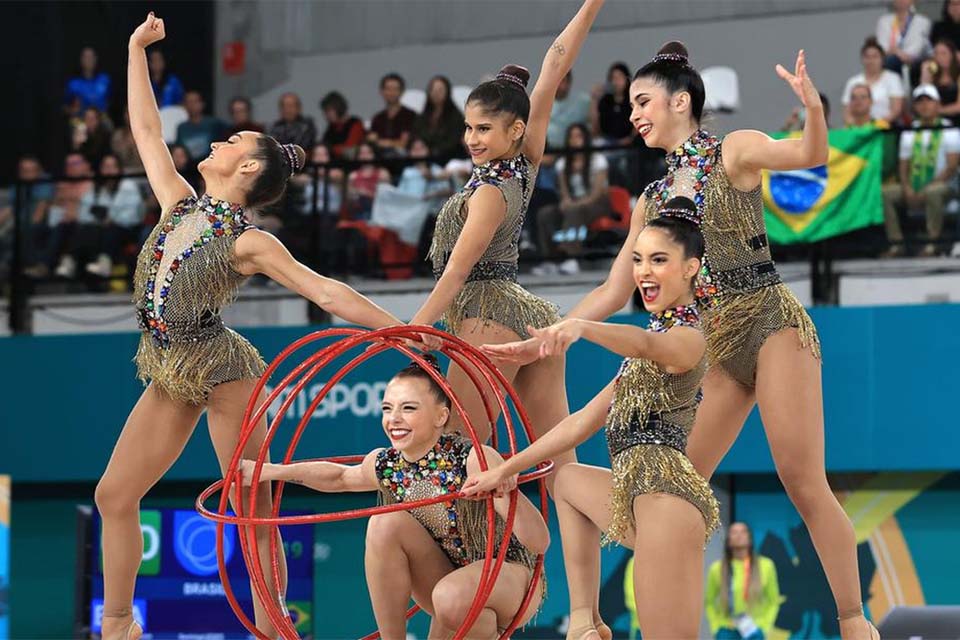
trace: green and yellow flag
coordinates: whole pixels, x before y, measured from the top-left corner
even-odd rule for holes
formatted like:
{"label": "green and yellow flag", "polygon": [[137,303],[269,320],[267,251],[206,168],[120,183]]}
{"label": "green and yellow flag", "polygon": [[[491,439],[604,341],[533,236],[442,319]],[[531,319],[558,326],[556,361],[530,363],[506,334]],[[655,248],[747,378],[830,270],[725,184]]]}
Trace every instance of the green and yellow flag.
{"label": "green and yellow flag", "polygon": [[[772,243],[787,244],[818,241],[864,227],[882,223],[883,218],[881,184],[881,176],[883,165],[883,133],[872,127],[829,131],[829,158],[827,164],[810,169],[790,171],[764,171],[762,177],[763,195],[767,232]],[[800,132],[770,134],[774,138],[797,137]]]}

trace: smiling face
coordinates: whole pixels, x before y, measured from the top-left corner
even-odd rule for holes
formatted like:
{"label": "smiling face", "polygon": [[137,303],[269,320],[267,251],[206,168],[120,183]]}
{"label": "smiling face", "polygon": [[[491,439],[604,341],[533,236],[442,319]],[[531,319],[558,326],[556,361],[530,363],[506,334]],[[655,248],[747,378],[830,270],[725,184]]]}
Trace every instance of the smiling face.
{"label": "smiling face", "polygon": [[512,114],[491,112],[475,101],[467,104],[465,111],[465,123],[464,142],[475,165],[479,165],[498,159],[512,157],[516,152],[517,145],[523,136],[525,125],[521,120]]}
{"label": "smiling face", "polygon": [[644,140],[647,146],[672,151],[678,131],[690,124],[690,95],[684,90],[670,96],[665,88],[650,77],[635,79],[630,85],[631,123]]}
{"label": "smiling face", "polygon": [[664,229],[648,226],[638,236],[633,253],[633,278],[643,298],[645,308],[650,312],[658,312],[692,302],[692,281],[700,266],[700,261],[696,258],[685,257],[683,246],[672,239]]}
{"label": "smiling face", "polygon": [[450,416],[450,411],[431,390],[429,381],[421,378],[404,376],[392,379],[386,387],[382,404],[382,426],[393,447],[402,453],[407,460],[415,460],[423,456],[437,441]]}

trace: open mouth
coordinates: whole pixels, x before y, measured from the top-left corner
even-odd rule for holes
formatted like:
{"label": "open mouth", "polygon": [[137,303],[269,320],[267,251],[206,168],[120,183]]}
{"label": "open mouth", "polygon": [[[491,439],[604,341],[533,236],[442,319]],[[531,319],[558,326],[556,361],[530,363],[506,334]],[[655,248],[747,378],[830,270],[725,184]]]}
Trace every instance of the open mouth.
{"label": "open mouth", "polygon": [[640,126],[637,130],[641,137],[645,138],[653,128],[652,124],[647,123]]}
{"label": "open mouth", "polygon": [[412,432],[410,429],[398,427],[393,427],[388,430],[388,434],[392,442],[397,442],[402,440],[411,434]]}
{"label": "open mouth", "polygon": [[660,291],[660,285],[649,281],[645,281],[640,284],[641,295],[645,303],[653,303],[658,298]]}

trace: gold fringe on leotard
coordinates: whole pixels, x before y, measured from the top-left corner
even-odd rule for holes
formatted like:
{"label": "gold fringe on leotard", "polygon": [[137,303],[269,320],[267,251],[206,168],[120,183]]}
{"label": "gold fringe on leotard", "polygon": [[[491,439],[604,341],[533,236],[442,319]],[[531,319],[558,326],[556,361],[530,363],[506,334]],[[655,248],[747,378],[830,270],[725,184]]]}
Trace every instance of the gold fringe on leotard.
{"label": "gold fringe on leotard", "polygon": [[[637,524],[634,519],[633,502],[638,495],[665,493],[677,496],[689,502],[701,512],[704,519],[707,539],[718,526],[718,505],[708,482],[698,474],[684,453],[670,446],[655,444],[636,444],[614,455],[612,461],[611,524],[604,536],[607,541],[622,541]],[[617,430],[637,429],[637,425],[645,425],[655,412],[664,422],[681,427],[688,435],[692,428],[698,402],[699,387],[705,370],[705,359],[689,371],[679,374],[668,373],[653,361],[642,359],[626,359],[618,376],[607,422],[608,437]]]}
{"label": "gold fringe on leotard", "polygon": [[512,330],[523,339],[529,338],[528,325],[537,328],[544,328],[559,321],[560,317],[556,305],[531,293],[515,282],[507,280],[487,280],[466,283],[444,315],[442,319],[448,330],[456,335],[460,334],[462,322],[468,318],[477,318],[496,322]]}

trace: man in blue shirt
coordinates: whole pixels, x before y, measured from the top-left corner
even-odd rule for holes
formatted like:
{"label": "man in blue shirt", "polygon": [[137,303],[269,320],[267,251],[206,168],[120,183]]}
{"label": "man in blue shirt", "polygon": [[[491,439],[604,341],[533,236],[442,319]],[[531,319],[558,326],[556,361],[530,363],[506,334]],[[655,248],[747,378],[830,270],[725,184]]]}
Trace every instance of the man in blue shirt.
{"label": "man in blue shirt", "polygon": [[187,91],[184,98],[184,107],[188,114],[188,120],[178,125],[176,143],[184,146],[195,163],[207,156],[211,151],[210,147],[211,143],[220,139],[225,128],[222,122],[216,118],[204,115],[205,103],[200,93],[196,91]]}

